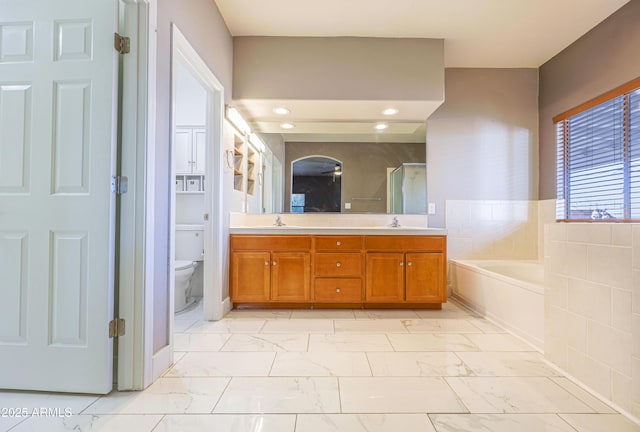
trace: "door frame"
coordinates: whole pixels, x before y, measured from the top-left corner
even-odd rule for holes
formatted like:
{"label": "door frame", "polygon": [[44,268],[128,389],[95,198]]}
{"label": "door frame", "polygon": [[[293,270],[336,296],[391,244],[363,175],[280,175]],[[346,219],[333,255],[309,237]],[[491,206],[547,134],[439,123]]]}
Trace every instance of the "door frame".
{"label": "door frame", "polygon": [[[204,207],[205,215],[203,215],[204,239],[203,318],[207,320],[216,320],[221,318],[226,311],[222,301],[223,263],[224,256],[222,239],[223,203],[222,153],[223,139],[224,89],[222,85],[176,25],[172,22],[171,35],[171,116],[170,158],[172,162],[169,178],[147,177],[148,184],[158,181],[168,181],[170,185],[169,208],[170,213],[169,226],[175,228],[175,168],[173,164],[174,138],[176,128],[175,115],[175,65],[178,60],[203,86],[207,92],[207,112],[205,126],[207,136],[205,157],[206,161],[204,184]],[[174,265],[175,249],[175,229],[169,229],[169,246],[167,264],[169,290],[168,315],[168,344],[156,352],[150,348],[145,357],[145,383],[149,384],[159,377],[173,362],[173,344],[175,273]],[[145,317],[145,342],[150,344],[153,339],[153,300]],[[153,237],[153,227],[148,225],[146,229],[149,237]],[[152,297],[153,293],[147,293]]]}
{"label": "door frame", "polygon": [[[172,23],[172,40],[171,57],[172,68],[177,55],[182,63],[203,86],[207,92],[207,112],[205,125],[207,138],[205,156],[206,162],[204,184],[205,188],[204,217],[204,278],[203,301],[205,320],[219,320],[226,312],[226,303],[222,297],[223,273],[225,254],[222,231],[223,221],[223,164],[222,156],[223,152],[224,96],[224,87],[187,39],[175,23]],[[172,104],[171,125],[172,135],[175,130],[175,97],[172,84],[171,96]],[[174,256],[174,233],[170,233],[170,255]],[[175,193],[171,193],[171,207],[175,200]],[[176,184],[170,178],[173,192]],[[173,288],[173,274],[169,281]],[[173,320],[173,313],[171,313],[171,323]]]}
{"label": "door frame", "polygon": [[152,354],[151,324],[153,315],[154,257],[154,241],[153,234],[155,223],[153,212],[155,191],[154,184],[156,117],[156,52],[157,0],[121,0],[124,9],[119,26],[121,34],[130,38],[130,53],[122,56],[121,175],[128,177],[129,191],[121,196],[120,204],[119,259],[119,288],[116,302],[119,317],[127,322],[125,334],[117,338],[118,350],[116,373],[118,390],[140,390],[150,385],[154,381],[147,360]]}
{"label": "door frame", "polygon": [[[129,177],[129,191],[121,200],[120,261],[120,286],[117,301],[120,316],[128,323],[125,335],[118,338],[117,390],[141,390],[152,384],[172,362],[173,331],[169,332],[170,342],[167,348],[155,354],[153,349],[155,272],[155,183],[160,180],[155,173],[157,45],[157,0],[123,0],[125,11],[120,31],[131,38],[131,53],[123,57],[123,82],[130,83],[122,90],[126,97],[122,106],[123,130],[122,175]],[[211,262],[204,276],[204,319],[215,320],[222,318],[230,308],[229,298],[222,299],[222,288],[224,284],[223,201],[223,177],[222,160],[224,105],[224,88],[177,27],[172,24],[172,51],[177,48],[209,91],[207,127],[207,145],[205,183],[205,210],[209,215],[209,220],[205,222],[205,261]],[[174,325],[171,311],[170,326]]]}

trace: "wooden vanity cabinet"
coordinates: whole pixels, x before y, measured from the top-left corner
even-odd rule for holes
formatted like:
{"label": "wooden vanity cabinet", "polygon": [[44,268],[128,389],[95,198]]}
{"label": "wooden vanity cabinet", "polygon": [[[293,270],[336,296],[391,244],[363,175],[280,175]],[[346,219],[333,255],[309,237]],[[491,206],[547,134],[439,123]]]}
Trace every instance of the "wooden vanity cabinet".
{"label": "wooden vanity cabinet", "polygon": [[444,236],[367,236],[365,247],[367,251],[366,258],[365,302],[380,303],[441,303],[446,301],[446,288],[445,284],[446,274],[446,241]]}
{"label": "wooden vanity cabinet", "polygon": [[293,303],[383,305],[437,305],[446,301],[446,236],[361,235],[329,236],[320,235],[231,235],[231,299],[232,303]]}
{"label": "wooden vanity cabinet", "polygon": [[311,298],[311,240],[306,236],[231,236],[231,269],[230,282],[231,300],[235,303],[295,302],[309,302]]}
{"label": "wooden vanity cabinet", "polygon": [[445,273],[443,270],[445,267],[444,252],[422,252],[420,253],[407,253],[405,256],[405,298],[406,302],[417,303],[437,303],[446,301],[445,285]]}
{"label": "wooden vanity cabinet", "polygon": [[365,297],[366,301],[374,302],[387,303],[404,302],[405,271],[404,273],[404,253],[383,253],[373,252],[366,254],[366,284]]}
{"label": "wooden vanity cabinet", "polygon": [[363,299],[363,277],[364,263],[362,250],[364,241],[363,236],[314,236],[314,293],[313,298],[316,303],[330,303],[334,304],[347,303],[361,303]]}

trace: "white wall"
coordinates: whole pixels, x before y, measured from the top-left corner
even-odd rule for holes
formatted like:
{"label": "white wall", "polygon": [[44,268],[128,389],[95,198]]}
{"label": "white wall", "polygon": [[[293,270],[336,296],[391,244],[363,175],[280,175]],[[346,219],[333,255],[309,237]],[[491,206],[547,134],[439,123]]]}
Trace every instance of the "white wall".
{"label": "white wall", "polygon": [[626,411],[640,418],[640,225],[632,224],[570,223],[566,224],[545,224],[545,357],[588,386]]}
{"label": "white wall", "polygon": [[176,85],[175,93],[176,123],[177,126],[205,126],[206,120],[207,92],[200,82],[194,78],[181,62],[176,62],[176,75],[175,79]]}
{"label": "white wall", "polygon": [[445,102],[427,121],[427,173],[428,201],[436,203],[436,215],[430,215],[430,224],[435,227],[443,227],[445,222],[444,200],[537,200],[538,177],[538,115],[537,111],[538,89],[538,75],[536,69],[464,69],[450,68],[445,70]]}

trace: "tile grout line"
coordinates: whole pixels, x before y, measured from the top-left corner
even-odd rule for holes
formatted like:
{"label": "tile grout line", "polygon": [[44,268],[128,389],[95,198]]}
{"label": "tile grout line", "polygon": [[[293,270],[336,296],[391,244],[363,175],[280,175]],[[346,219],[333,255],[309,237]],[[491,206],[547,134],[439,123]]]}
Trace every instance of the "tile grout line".
{"label": "tile grout line", "polygon": [[150,432],[153,432],[157,430],[162,422],[164,421],[167,416],[167,414],[163,414],[156,424],[153,427]]}

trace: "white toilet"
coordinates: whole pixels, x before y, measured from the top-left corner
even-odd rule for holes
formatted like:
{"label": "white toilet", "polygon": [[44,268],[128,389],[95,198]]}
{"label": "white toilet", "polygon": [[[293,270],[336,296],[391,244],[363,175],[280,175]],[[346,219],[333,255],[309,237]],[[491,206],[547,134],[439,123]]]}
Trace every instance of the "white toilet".
{"label": "white toilet", "polygon": [[[176,313],[182,311],[194,302],[193,294],[198,292],[201,296],[202,287],[194,287],[194,273],[199,267],[201,270],[204,253],[204,229],[202,225],[176,225],[175,246],[175,297],[174,310]],[[196,278],[197,281],[201,282],[201,278]]]}

